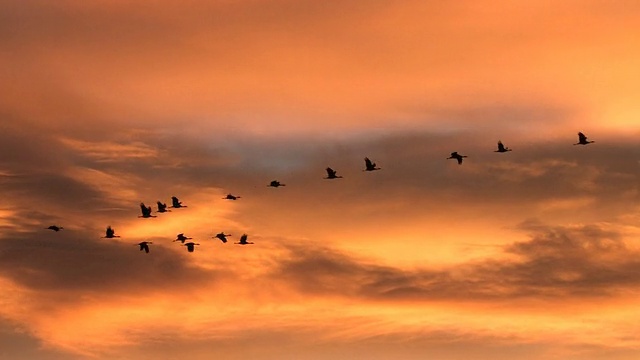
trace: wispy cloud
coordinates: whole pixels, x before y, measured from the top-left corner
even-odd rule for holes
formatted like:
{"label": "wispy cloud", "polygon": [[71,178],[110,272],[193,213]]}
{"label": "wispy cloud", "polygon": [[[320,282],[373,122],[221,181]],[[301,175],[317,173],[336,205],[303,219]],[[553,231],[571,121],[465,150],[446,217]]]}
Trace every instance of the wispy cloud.
{"label": "wispy cloud", "polygon": [[626,247],[622,234],[607,226],[551,227],[539,225],[526,224],[522,227],[530,232],[530,240],[513,243],[504,247],[505,256],[499,260],[484,260],[443,269],[407,269],[377,265],[372,261],[355,258],[331,249],[308,246],[293,247],[288,259],[284,260],[273,276],[288,282],[300,291],[317,296],[330,295],[348,297],[361,297],[373,300],[398,301],[433,301],[446,299],[456,301],[498,299],[519,299],[533,298],[560,299],[578,297],[590,297],[613,296],[626,290],[636,291],[640,283],[633,277],[640,269],[637,250]]}
{"label": "wispy cloud", "polygon": [[108,142],[91,142],[68,138],[59,139],[63,144],[84,155],[94,159],[99,162],[106,162],[125,161],[129,159],[138,159],[151,158],[155,159],[159,157],[159,150],[141,142],[135,142],[127,144]]}

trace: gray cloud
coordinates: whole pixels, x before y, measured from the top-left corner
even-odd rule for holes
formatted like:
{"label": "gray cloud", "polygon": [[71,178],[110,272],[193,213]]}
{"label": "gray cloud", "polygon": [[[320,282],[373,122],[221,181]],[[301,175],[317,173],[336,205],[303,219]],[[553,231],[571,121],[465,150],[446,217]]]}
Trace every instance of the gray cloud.
{"label": "gray cloud", "polygon": [[288,259],[284,260],[273,276],[286,282],[305,293],[319,295],[353,296],[379,300],[469,300],[506,299],[530,297],[555,298],[578,296],[610,296],[620,290],[636,288],[640,283],[635,275],[640,269],[639,253],[626,247],[620,233],[594,225],[572,228],[526,224],[525,228],[531,232],[531,239],[506,246],[503,251],[516,256],[498,260],[487,260],[459,265],[451,268],[410,270],[388,266],[382,266],[326,248],[312,247],[293,247]]}
{"label": "gray cloud", "polygon": [[0,317],[0,357],[5,359],[20,360],[36,359],[39,360],[65,360],[79,358],[73,355],[50,348],[44,348],[43,344],[40,339],[29,334],[27,330],[23,329],[18,325],[10,321]]}
{"label": "gray cloud", "polygon": [[[187,357],[196,360],[204,360],[214,356],[223,356],[229,359],[259,358],[268,360],[295,357],[315,360],[364,358],[381,360],[390,358],[415,359],[434,358],[448,360],[468,359],[480,356],[493,359],[522,359],[559,358],[575,360],[582,359],[633,359],[637,354],[637,350],[630,346],[608,346],[584,343],[575,344],[547,339],[535,339],[498,335],[470,333],[463,328],[442,330],[424,329],[420,330],[387,328],[379,324],[373,324],[361,319],[346,318],[334,325],[272,327],[252,323],[246,325],[241,333],[229,332],[219,335],[185,338],[160,329],[152,334],[135,349],[127,349],[126,355],[134,354],[137,359],[154,359],[160,355],[171,358]],[[366,334],[357,334],[360,325],[368,329]],[[109,357],[119,356],[117,351],[109,354]],[[345,323],[355,328],[345,329]]]}
{"label": "gray cloud", "polygon": [[189,257],[170,249],[171,242],[166,239],[148,238],[154,242],[149,255],[139,251],[135,242],[122,242],[109,239],[98,239],[98,235],[82,230],[67,229],[56,233],[44,229],[35,232],[4,233],[0,241],[0,275],[32,290],[62,294],[75,299],[77,292],[132,293],[144,293],[153,289],[185,289],[194,288],[203,284],[214,284],[220,273],[215,270],[205,270],[195,266]]}
{"label": "gray cloud", "polygon": [[[118,228],[118,222],[137,216],[139,200],[150,203],[178,194],[186,203],[202,189],[220,188],[240,195],[238,219],[260,231],[260,226],[276,221],[273,216],[261,216],[277,209],[285,223],[298,224],[301,232],[311,221],[338,229],[358,223],[392,224],[400,214],[409,217],[436,211],[454,213],[464,207],[476,207],[479,213],[495,212],[495,216],[536,217],[540,210],[534,207],[558,199],[590,198],[593,206],[606,210],[609,217],[615,217],[633,209],[639,196],[637,181],[640,168],[624,160],[625,155],[635,151],[634,145],[623,142],[611,146],[605,138],[585,148],[572,146],[574,134],[568,134],[566,143],[559,141],[535,144],[503,140],[516,151],[506,154],[493,154],[494,140],[485,132],[391,134],[382,138],[329,140],[324,137],[307,140],[288,139],[256,140],[248,136],[211,142],[205,134],[191,139],[185,131],[148,131],[117,129],[101,138],[99,144],[115,144],[116,151],[142,151],[143,156],[117,156],[110,161],[90,142],[101,132],[87,133],[84,140],[58,141],[58,134],[38,134],[34,140],[24,131],[8,128],[0,136],[3,150],[16,152],[16,157],[3,157],[3,171],[20,175],[4,176],[0,184],[10,200],[9,207],[18,213],[11,221],[18,227],[39,229],[55,222],[102,228],[108,223]],[[320,257],[334,271],[362,276],[374,293],[420,292],[425,286],[411,287],[416,284],[428,284],[438,292],[449,292],[448,286],[466,287],[466,282],[477,282],[472,277],[464,282],[452,282],[448,272],[400,273],[385,267],[362,268],[359,263],[337,267],[339,253],[328,258]],[[373,158],[384,169],[374,174],[362,173],[364,155]],[[99,184],[75,175],[78,169],[100,174],[112,175]],[[461,167],[444,158],[454,149],[470,155]],[[514,272],[525,274],[545,259],[529,258],[522,269],[512,263]],[[346,178],[331,182],[323,179],[325,166],[331,166]],[[125,251],[100,247],[93,249],[81,248],[90,259],[98,253]],[[112,196],[123,185],[137,198],[124,199]],[[282,189],[267,189],[266,184],[273,179],[278,179],[290,185]],[[6,243],[6,251],[18,254],[29,251]],[[37,257],[21,257],[21,261],[35,263]],[[55,249],[40,249],[39,245],[30,250],[36,253]],[[108,183],[120,178],[132,183]],[[74,240],[79,241],[87,232],[80,232]],[[306,266],[293,261],[290,266]],[[338,274],[328,273],[329,280]],[[38,235],[31,233],[24,240]]]}

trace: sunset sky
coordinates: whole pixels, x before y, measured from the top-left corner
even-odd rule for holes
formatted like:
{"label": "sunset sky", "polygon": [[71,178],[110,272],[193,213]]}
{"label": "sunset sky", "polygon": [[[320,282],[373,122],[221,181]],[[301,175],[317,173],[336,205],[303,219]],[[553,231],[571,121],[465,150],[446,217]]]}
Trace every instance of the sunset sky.
{"label": "sunset sky", "polygon": [[[631,360],[640,358],[640,105],[640,2],[628,0],[428,1],[206,0],[159,1],[90,0],[0,0],[0,305],[0,358],[9,360],[294,359],[329,360],[364,359]],[[139,203],[169,202],[173,195],[189,207],[141,219]],[[173,240],[181,232],[201,244],[192,254]],[[373,159],[382,170],[364,173],[364,156]],[[446,159],[453,150],[468,156],[462,165]],[[596,143],[575,147],[579,130]],[[223,231],[234,235],[226,245],[211,237]],[[344,178],[324,180],[328,165]],[[137,250],[140,241],[153,241],[149,254]],[[233,245],[244,232],[255,245]],[[498,139],[514,151],[494,153]],[[109,224],[120,238],[101,238]],[[270,180],[279,180],[288,186],[270,189]],[[53,224],[65,227],[60,233],[44,229]],[[222,199],[228,192],[242,197],[236,201]]]}

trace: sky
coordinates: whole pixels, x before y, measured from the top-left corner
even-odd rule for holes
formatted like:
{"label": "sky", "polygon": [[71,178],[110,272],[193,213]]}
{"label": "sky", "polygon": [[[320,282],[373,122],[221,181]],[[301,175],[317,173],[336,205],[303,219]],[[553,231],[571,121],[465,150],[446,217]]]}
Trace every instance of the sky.
{"label": "sky", "polygon": [[[628,0],[424,1],[197,0],[138,2],[116,0],[0,1],[0,217],[0,358],[20,360],[149,359],[472,359],[637,359],[640,353],[638,296],[640,292],[640,110],[636,104],[640,91],[640,3]],[[176,195],[187,207],[156,214],[155,201],[169,202]],[[192,254],[173,239],[181,232],[200,244]],[[155,218],[140,218],[140,202],[153,206]],[[370,157],[382,170],[365,173],[363,157]],[[446,159],[453,150],[468,156],[461,165]],[[326,180],[325,167],[333,167],[342,178]],[[232,234],[226,245],[212,237],[220,231]],[[594,144],[574,146],[583,131]],[[119,238],[103,239],[107,225],[113,227]],[[498,139],[514,151],[496,154]],[[141,241],[153,242],[148,253],[137,250]],[[245,232],[253,245],[234,245]],[[278,189],[266,186],[274,179],[287,185]],[[54,224],[65,227],[57,233],[45,228]],[[240,197],[237,201],[223,199],[229,192]]]}

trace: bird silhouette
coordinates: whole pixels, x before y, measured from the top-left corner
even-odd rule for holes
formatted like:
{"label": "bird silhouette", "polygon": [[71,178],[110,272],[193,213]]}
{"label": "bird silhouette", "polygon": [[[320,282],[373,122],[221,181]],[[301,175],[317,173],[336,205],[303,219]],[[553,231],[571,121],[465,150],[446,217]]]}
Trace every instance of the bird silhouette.
{"label": "bird silhouette", "polygon": [[238,196],[235,196],[231,194],[227,194],[226,197],[222,198],[223,199],[232,200],[236,200],[242,197]]}
{"label": "bird silhouette", "polygon": [[286,186],[286,184],[283,184],[276,180],[272,180],[268,186],[270,187],[274,187],[276,188],[282,186]]}
{"label": "bird silhouette", "polygon": [[201,245],[198,243],[189,242],[183,245],[187,247],[188,252],[194,252],[196,244],[197,245]]}
{"label": "bird silhouette", "polygon": [[172,199],[172,208],[180,208],[187,207],[186,205],[182,205],[182,204],[177,197],[173,196],[171,199]]}
{"label": "bird silhouette", "polygon": [[329,167],[326,168],[327,175],[328,176],[323,179],[331,179],[342,178],[342,176],[338,176],[336,175],[336,171]]}
{"label": "bird silhouette", "polygon": [[120,237],[119,235],[115,235],[115,230],[110,226],[109,225],[106,229],[106,233],[104,238],[111,238]]}
{"label": "bird silhouette", "polygon": [[226,243],[228,241],[226,237],[229,236],[233,236],[230,234],[226,234],[223,232],[216,234],[214,238],[220,239],[223,243]]}
{"label": "bird silhouette", "polygon": [[376,167],[376,163],[374,163],[367,157],[364,158],[365,164],[365,170],[363,171],[372,171],[379,170],[382,168]]}
{"label": "bird silhouette", "polygon": [[49,229],[54,231],[57,232],[65,228],[62,228],[64,227],[53,225],[50,226],[44,229]]}
{"label": "bird silhouette", "polygon": [[174,240],[172,241],[179,241],[184,244],[186,240],[192,239],[191,237],[187,237],[182,233],[178,234],[177,233],[177,238]]}
{"label": "bird silhouette", "polygon": [[161,213],[168,212],[171,210],[167,210],[167,204],[165,203],[160,202],[162,201],[157,201],[157,208],[158,208],[157,212]]}
{"label": "bird silhouette", "polygon": [[578,139],[579,137],[578,143],[574,143],[573,145],[587,145],[591,143],[592,143],[596,142],[594,141],[587,140],[587,136],[586,136],[581,132],[578,133]]}
{"label": "bird silhouette", "polygon": [[146,253],[149,253],[149,244],[153,244],[153,242],[144,241],[137,244],[135,245],[138,245],[140,247],[139,250],[142,251],[144,250]]}
{"label": "bird silhouette", "polygon": [[468,157],[465,155],[461,155],[456,152],[452,152],[450,157],[446,158],[449,159],[456,159],[459,165],[462,164],[463,160],[463,158],[464,158]]}
{"label": "bird silhouette", "polygon": [[152,206],[146,207],[144,203],[141,202],[140,205],[142,215],[137,217],[142,218],[154,218],[157,216],[151,215],[151,213],[152,210],[151,207]]}
{"label": "bird silhouette", "polygon": [[244,245],[255,244],[252,242],[247,242],[248,235],[247,234],[243,234],[240,239],[239,242],[234,243],[237,244]]}
{"label": "bird silhouette", "polygon": [[498,141],[498,149],[493,152],[505,153],[504,152],[512,151],[512,149],[505,147],[501,141]]}

